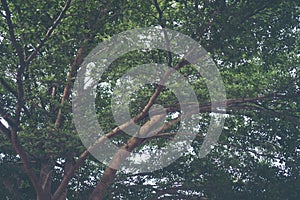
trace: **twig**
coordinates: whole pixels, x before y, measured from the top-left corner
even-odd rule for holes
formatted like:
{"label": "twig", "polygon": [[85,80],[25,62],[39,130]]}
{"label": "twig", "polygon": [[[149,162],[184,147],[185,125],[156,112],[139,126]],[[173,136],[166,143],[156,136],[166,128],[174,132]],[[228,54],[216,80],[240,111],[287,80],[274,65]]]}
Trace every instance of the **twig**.
{"label": "twig", "polygon": [[160,24],[163,29],[164,36],[166,41],[166,49],[167,49],[166,53],[167,59],[167,63],[168,67],[172,67],[172,57],[170,47],[170,40],[168,36],[167,31],[164,29],[166,25],[165,24],[163,15],[163,11],[161,10],[159,5],[157,1],[158,0],[153,0],[154,4],[155,7],[159,15],[159,19],[158,19]]}

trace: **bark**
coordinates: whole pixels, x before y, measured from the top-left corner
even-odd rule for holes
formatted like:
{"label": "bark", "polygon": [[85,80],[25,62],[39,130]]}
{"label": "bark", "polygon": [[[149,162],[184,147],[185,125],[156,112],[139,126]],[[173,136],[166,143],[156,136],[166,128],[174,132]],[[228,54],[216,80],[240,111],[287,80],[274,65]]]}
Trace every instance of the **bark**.
{"label": "bark", "polygon": [[[52,170],[51,166],[49,162],[43,162],[41,165],[40,176],[39,181],[43,191],[41,196],[44,198],[49,199],[51,196],[52,177]],[[37,199],[40,198],[42,197],[37,197]]]}
{"label": "bark", "polygon": [[51,200],[51,195],[47,193],[41,192],[43,193],[38,194],[37,196],[37,200]]}

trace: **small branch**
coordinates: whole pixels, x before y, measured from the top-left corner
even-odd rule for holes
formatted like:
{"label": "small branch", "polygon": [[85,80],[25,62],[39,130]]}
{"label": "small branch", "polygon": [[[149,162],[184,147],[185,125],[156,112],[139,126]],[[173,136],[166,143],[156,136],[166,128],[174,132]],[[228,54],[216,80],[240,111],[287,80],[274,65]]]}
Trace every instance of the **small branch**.
{"label": "small branch", "polygon": [[9,129],[7,127],[6,129],[6,125],[5,127],[1,121],[0,122],[0,131],[6,135],[8,139],[9,138],[10,139],[11,138],[11,134]]}
{"label": "small branch", "polygon": [[185,132],[167,132],[165,133],[160,133],[156,135],[150,136],[152,137],[147,138],[148,141],[148,139],[150,140],[156,138],[163,138],[167,137],[166,138],[174,136],[177,134],[191,135],[196,137],[199,138],[205,138],[205,136],[200,134],[191,133]]}
{"label": "small branch", "polygon": [[164,29],[166,26],[164,21],[163,12],[160,8],[159,4],[158,4],[157,0],[153,0],[154,5],[157,11],[159,16],[158,20],[160,24],[163,29],[163,31],[166,42],[166,47],[167,51],[166,53],[167,59],[167,63],[168,67],[172,67],[172,56],[170,48],[170,40],[168,36],[166,29],[165,31]]}
{"label": "small branch", "polygon": [[71,0],[67,0],[65,5],[59,15],[47,31],[45,37],[41,39],[41,41],[39,45],[36,48],[27,58],[25,62],[27,63],[27,64],[31,62],[44,45],[48,38],[50,37],[54,30],[58,25],[62,19],[65,15],[66,12],[70,6],[71,2]]}
{"label": "small branch", "polygon": [[9,84],[5,81],[3,77],[0,77],[0,84],[3,85],[6,90],[10,92],[16,97],[18,96],[17,91],[14,89],[16,88],[14,88]]}
{"label": "small branch", "polygon": [[239,150],[243,152],[249,152],[254,154],[259,157],[259,156],[264,157],[266,157],[274,159],[280,159],[282,158],[271,154],[261,153],[258,152],[253,149],[251,149],[248,147],[243,147],[235,144],[229,143],[218,141],[219,146],[220,145],[224,145],[225,147],[225,145],[229,147],[233,147],[237,149],[235,150]]}
{"label": "small branch", "polygon": [[9,30],[10,37],[13,45],[15,49],[16,50],[20,65],[20,68],[24,68],[25,67],[25,63],[23,53],[22,53],[23,51],[21,47],[17,41],[15,34],[14,29],[13,23],[11,19],[11,13],[8,7],[7,1],[5,0],[1,0],[4,10],[6,14],[4,17],[6,18],[7,23]]}
{"label": "small branch", "polygon": [[[15,88],[14,88],[8,83],[6,81],[3,77],[0,77],[0,84],[3,85],[6,90],[11,93],[17,98],[18,98],[18,93]],[[27,108],[23,105],[23,107],[22,107],[24,111],[27,116],[30,116],[30,114]]]}
{"label": "small branch", "polygon": [[243,17],[243,22],[249,19],[265,9],[270,5],[273,5],[274,3],[274,1],[264,1],[264,5],[261,6],[263,7],[258,8],[252,12],[248,14]]}
{"label": "small branch", "polygon": [[200,40],[203,35],[205,34],[212,25],[214,21],[216,16],[217,16],[218,12],[216,11],[214,11],[210,20],[205,26],[205,28],[204,26],[201,32],[200,32],[197,39]]}
{"label": "small branch", "polygon": [[267,113],[272,114],[270,115],[275,116],[279,118],[285,118],[291,122],[296,123],[294,124],[299,124],[300,122],[300,116],[294,115],[290,113],[289,113],[285,110],[281,112],[279,112],[275,110],[268,108],[267,108],[263,106],[258,104],[253,104],[255,105],[248,105],[249,108],[255,109],[259,109],[266,112]]}
{"label": "small branch", "polygon": [[[162,22],[163,18],[163,13],[159,6],[158,2],[156,1],[158,0],[153,0],[154,5],[158,13],[158,18],[159,22]],[[164,26],[164,22],[162,25]]]}
{"label": "small branch", "polygon": [[[150,199],[153,200],[161,199],[160,197],[162,197],[167,194],[172,196],[169,198],[174,199],[195,199],[191,197],[196,197],[201,200],[200,195],[201,194],[187,194],[179,191],[194,191],[194,189],[191,189],[189,185],[189,187],[184,186],[181,184],[182,185],[175,186],[165,187],[167,188],[159,189],[153,188],[154,192],[155,190],[154,196]],[[198,188],[201,190],[202,189],[200,188],[204,186],[202,184],[198,184],[197,187]],[[165,198],[161,198],[163,199]]]}
{"label": "small branch", "polygon": [[0,108],[0,114],[3,119],[6,120],[6,121],[10,127],[17,127],[16,123],[12,116],[2,108]]}

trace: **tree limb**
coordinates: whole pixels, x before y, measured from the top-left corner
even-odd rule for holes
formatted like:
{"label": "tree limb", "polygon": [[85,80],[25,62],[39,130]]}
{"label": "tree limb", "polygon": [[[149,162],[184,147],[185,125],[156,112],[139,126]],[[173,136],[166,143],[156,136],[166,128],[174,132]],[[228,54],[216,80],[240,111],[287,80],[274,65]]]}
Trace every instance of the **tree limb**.
{"label": "tree limb", "polygon": [[31,168],[29,159],[26,153],[26,152],[18,141],[17,132],[14,127],[11,132],[11,141],[15,150],[20,157],[21,161],[22,161],[25,172],[26,172],[38,195],[43,193],[43,190],[40,184],[39,183],[38,178],[34,172],[35,171]]}
{"label": "tree limb", "polygon": [[141,137],[148,135],[151,128],[151,127],[162,120],[165,116],[163,113],[162,115],[158,115],[154,116],[147,122],[142,126],[140,130],[137,134],[139,137],[134,136],[129,139],[126,144],[123,145],[115,154],[110,162],[109,166],[107,167],[106,168],[102,176],[100,181],[97,184],[90,197],[90,200],[102,200],[107,189],[114,179],[117,170],[125,159],[129,156],[133,149],[140,145],[143,141],[145,139]]}
{"label": "tree limb", "polygon": [[52,25],[47,31],[45,36],[41,40],[41,41],[32,53],[27,57],[25,62],[27,63],[27,64],[31,62],[44,45],[47,40],[51,35],[62,19],[65,15],[66,12],[70,6],[71,2],[71,0],[67,0],[64,7],[63,8],[59,15],[54,21]]}
{"label": "tree limb", "polygon": [[6,82],[6,80],[4,80],[4,77],[0,77],[0,84],[3,85],[6,90],[10,92],[16,97],[18,96],[16,89],[11,86],[11,85]]}
{"label": "tree limb", "polygon": [[0,108],[0,114],[3,119],[6,120],[6,121],[10,127],[15,127],[17,126],[15,121],[12,116],[8,113],[2,108]]}
{"label": "tree limb", "polygon": [[157,0],[153,0],[154,5],[157,11],[159,16],[158,20],[160,24],[163,29],[164,36],[166,41],[166,50],[167,48],[166,54],[168,67],[172,67],[172,56],[170,48],[170,40],[167,33],[164,29],[166,26],[164,21],[163,12],[160,8],[159,4],[158,4]]}
{"label": "tree limb", "polygon": [[11,13],[8,7],[7,1],[5,0],[1,0],[5,13],[5,17],[7,22],[9,32],[12,43],[15,49],[19,60],[20,66],[24,68],[25,66],[25,62],[24,57],[22,51],[23,53],[23,51],[16,38],[14,28],[13,23],[11,19]]}
{"label": "tree limb", "polygon": [[78,67],[82,64],[84,56],[86,51],[85,42],[84,43],[81,48],[79,48],[77,52],[74,60],[73,63],[71,63],[69,72],[67,77],[66,84],[64,88],[63,95],[61,99],[61,107],[58,112],[57,115],[55,123],[55,127],[58,128],[61,126],[62,120],[62,110],[65,103],[69,98],[71,93],[71,91],[75,77],[76,76]]}

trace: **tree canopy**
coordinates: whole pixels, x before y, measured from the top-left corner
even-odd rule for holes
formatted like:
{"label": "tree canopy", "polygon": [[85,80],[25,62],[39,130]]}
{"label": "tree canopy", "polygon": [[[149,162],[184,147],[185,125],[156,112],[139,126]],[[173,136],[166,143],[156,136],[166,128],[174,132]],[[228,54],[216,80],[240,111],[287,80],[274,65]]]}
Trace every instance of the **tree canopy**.
{"label": "tree canopy", "polygon": [[[84,199],[239,199],[299,199],[300,175],[300,55],[299,49],[300,27],[300,2],[295,0],[286,1],[276,0],[154,0],[143,1],[117,0],[55,0],[51,1],[1,0],[0,37],[0,193],[1,199],[37,199],[41,200]],[[176,31],[197,41],[208,53],[220,72],[226,91],[226,113],[219,111],[226,119],[222,133],[208,155],[202,157],[198,154],[207,134],[210,122],[218,111],[211,109],[212,101],[205,79],[191,63],[170,51],[158,49],[147,49],[128,52],[112,62],[100,78],[96,90],[95,106],[98,122],[108,138],[121,149],[137,152],[144,152],[161,149],[174,139],[179,126],[183,124],[186,132],[193,132],[195,137],[188,151],[173,163],[156,171],[136,173],[113,169],[94,158],[82,143],[76,129],[72,109],[72,97],[75,78],[88,54],[100,43],[110,41],[113,36],[128,30],[149,27],[158,27]],[[112,110],[112,90],[118,86],[123,75],[135,67],[149,63],[159,63],[171,67],[185,77],[196,95],[198,102],[190,102],[199,113],[183,113],[199,119],[197,126],[191,127],[183,122],[184,116],[177,98],[172,91],[158,84],[145,84],[130,94],[129,107],[131,118],[144,130],[148,127],[155,127],[156,134],[144,139],[126,134],[115,120]],[[150,109],[153,104],[161,105],[167,113],[163,116]],[[155,118],[166,123],[157,128],[153,122]],[[101,147],[101,138],[95,138]]]}

